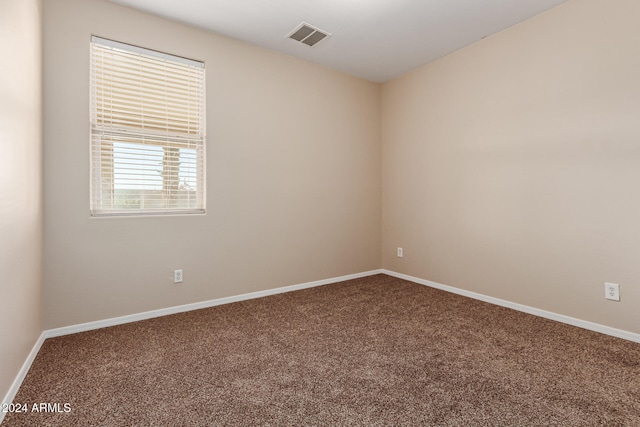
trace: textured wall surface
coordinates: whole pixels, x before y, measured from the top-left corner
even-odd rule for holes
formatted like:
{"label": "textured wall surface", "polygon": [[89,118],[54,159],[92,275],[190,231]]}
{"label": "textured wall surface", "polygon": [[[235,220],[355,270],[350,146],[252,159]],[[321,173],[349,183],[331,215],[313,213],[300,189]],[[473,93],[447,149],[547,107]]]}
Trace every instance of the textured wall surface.
{"label": "textured wall surface", "polygon": [[41,332],[42,216],[42,174],[41,155],[42,151],[41,40],[41,2],[37,0],[0,0],[0,51],[2,55],[0,72],[0,297],[0,399],[4,397],[15,378]]}
{"label": "textured wall surface", "polygon": [[[423,67],[384,85],[382,96],[383,221],[382,267],[398,272],[632,332],[640,333],[640,199],[638,195],[640,148],[640,25],[640,2],[632,0],[583,0],[570,2]],[[621,302],[604,300],[604,281],[621,284]],[[404,258],[396,258],[395,248],[404,247]]]}
{"label": "textured wall surface", "polygon": [[[58,0],[44,5],[45,211],[44,319],[46,329],[333,277],[380,268],[380,86],[312,64],[105,1],[91,0]],[[206,62],[207,88],[207,214],[202,216],[89,218],[89,36],[95,35]],[[173,285],[172,270],[180,268],[184,270],[184,284]]]}

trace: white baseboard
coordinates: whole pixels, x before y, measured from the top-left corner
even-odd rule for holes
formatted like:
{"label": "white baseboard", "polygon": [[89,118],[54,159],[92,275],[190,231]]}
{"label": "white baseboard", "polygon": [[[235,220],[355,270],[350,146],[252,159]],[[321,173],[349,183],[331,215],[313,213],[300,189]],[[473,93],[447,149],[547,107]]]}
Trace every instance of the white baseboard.
{"label": "white baseboard", "polygon": [[[18,391],[45,339],[112,326],[153,318],[226,304],[309,288],[380,274],[383,270],[372,270],[364,272],[305,283],[222,298],[150,311],[92,322],[46,330],[42,332],[15,379],[5,397],[1,403],[11,403]],[[6,415],[0,410],[0,424]]]}
{"label": "white baseboard", "polygon": [[[32,364],[45,339],[112,326],[158,317],[262,297],[330,284],[377,274],[384,274],[482,301],[571,325],[635,342],[640,343],[640,334],[630,332],[523,305],[446,285],[383,269],[364,272],[267,290],[161,309],[97,321],[53,329],[43,331],[32,349],[2,402],[8,403],[12,402]],[[0,424],[5,414],[0,411]]]}
{"label": "white baseboard", "polygon": [[[32,364],[35,359],[46,337],[43,331],[37,340],[13,382],[4,398],[0,403],[11,403],[15,397]],[[6,414],[5,412],[0,411],[0,424],[1,424]]]}
{"label": "white baseboard", "polygon": [[353,279],[365,277],[381,273],[382,269],[370,271],[299,284],[283,287],[211,300],[171,307],[129,315],[52,329],[46,330],[43,333],[45,338],[49,338],[61,336],[123,324],[174,314],[216,306],[283,293],[340,282]]}
{"label": "white baseboard", "polygon": [[547,311],[512,302],[465,290],[399,273],[383,269],[382,268],[381,273],[416,283],[456,294],[523,312],[578,327],[635,342],[640,343],[640,334],[618,329],[595,323]]}

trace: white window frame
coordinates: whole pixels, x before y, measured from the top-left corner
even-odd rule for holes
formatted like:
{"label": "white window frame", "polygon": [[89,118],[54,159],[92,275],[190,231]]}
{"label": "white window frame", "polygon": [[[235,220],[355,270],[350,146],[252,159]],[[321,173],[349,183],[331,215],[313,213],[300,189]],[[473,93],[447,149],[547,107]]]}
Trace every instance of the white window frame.
{"label": "white window frame", "polygon": [[91,36],[90,147],[91,190],[90,213],[95,216],[203,214],[206,209],[206,152],[205,71],[203,62],[193,60],[106,39]]}

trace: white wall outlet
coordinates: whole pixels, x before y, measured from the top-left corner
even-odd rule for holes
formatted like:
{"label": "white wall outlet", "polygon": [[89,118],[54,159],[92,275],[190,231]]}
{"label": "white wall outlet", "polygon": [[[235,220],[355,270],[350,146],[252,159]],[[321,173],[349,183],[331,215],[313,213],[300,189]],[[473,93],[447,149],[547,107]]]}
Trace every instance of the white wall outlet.
{"label": "white wall outlet", "polygon": [[397,257],[402,258],[403,256],[403,249],[402,247],[398,247],[397,250]]}
{"label": "white wall outlet", "polygon": [[605,283],[605,298],[609,300],[620,301],[620,295],[619,284],[609,283]]}
{"label": "white wall outlet", "polygon": [[177,269],[179,270],[174,270],[174,283],[182,283],[183,281],[183,270],[181,269]]}

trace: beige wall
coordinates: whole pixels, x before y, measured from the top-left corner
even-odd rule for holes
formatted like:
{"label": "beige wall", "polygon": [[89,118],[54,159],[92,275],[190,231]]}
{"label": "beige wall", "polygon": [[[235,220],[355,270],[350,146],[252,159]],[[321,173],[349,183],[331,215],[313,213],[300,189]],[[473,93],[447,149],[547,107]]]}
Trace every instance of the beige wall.
{"label": "beige wall", "polygon": [[41,114],[41,4],[39,0],[0,0],[0,52],[2,56],[0,69],[0,288],[0,399],[3,398],[42,331],[41,318],[41,278],[42,222],[41,163],[42,141]]}
{"label": "beige wall", "polygon": [[[44,25],[45,107],[45,328],[51,328],[374,269],[382,264],[384,268],[638,333],[638,263],[639,199],[633,195],[638,176],[638,82],[639,54],[634,43],[639,35],[633,20],[640,6],[634,1],[573,1],[384,85],[381,101],[378,86],[282,55],[99,0],[58,0],[46,3]],[[88,40],[94,34],[207,61],[208,84],[208,215],[191,217],[91,219],[88,214]],[[622,303],[607,302],[602,298],[604,280],[622,284]],[[174,268],[184,268],[186,281],[178,287],[169,278]],[[396,245],[405,247],[405,258],[395,258]],[[382,178],[380,174],[380,124],[382,119]],[[382,247],[380,232],[380,205],[382,209]]]}
{"label": "beige wall", "polygon": [[[44,313],[47,329],[376,269],[380,264],[380,131],[379,86],[289,57],[100,0],[58,0],[44,3],[45,219]],[[207,70],[207,195],[208,207],[206,216],[127,218],[89,218],[89,41],[92,34],[205,61]],[[184,269],[184,285],[172,284],[172,269]]]}
{"label": "beige wall", "polygon": [[[635,0],[583,0],[571,2],[383,85],[383,177],[383,232],[382,255],[384,268],[499,298],[638,333],[640,329],[640,53],[639,1]],[[604,300],[604,281],[620,283],[622,300],[618,303]],[[404,246],[404,259],[395,257],[395,247]]]}
{"label": "beige wall", "polygon": [[[633,332],[640,333],[640,263],[640,199],[636,195],[640,174],[640,52],[637,48],[640,3],[634,0],[584,0],[571,2],[384,85],[379,86],[288,57],[98,0],[60,0],[44,2],[44,99],[41,90],[41,2],[37,0],[0,0],[0,47],[5,65],[0,68],[0,269],[0,321],[6,326],[0,337],[0,395],[6,392],[43,328],[51,328],[370,270],[380,267]],[[88,44],[91,33],[206,61],[208,84],[208,211],[205,217],[88,218]],[[44,279],[41,271],[42,209],[42,108],[44,108],[45,180]],[[623,300],[616,304],[603,299],[603,281],[620,282]],[[184,268],[185,284],[173,285],[170,276],[173,269]],[[405,258],[394,257],[397,245],[405,248]]]}

